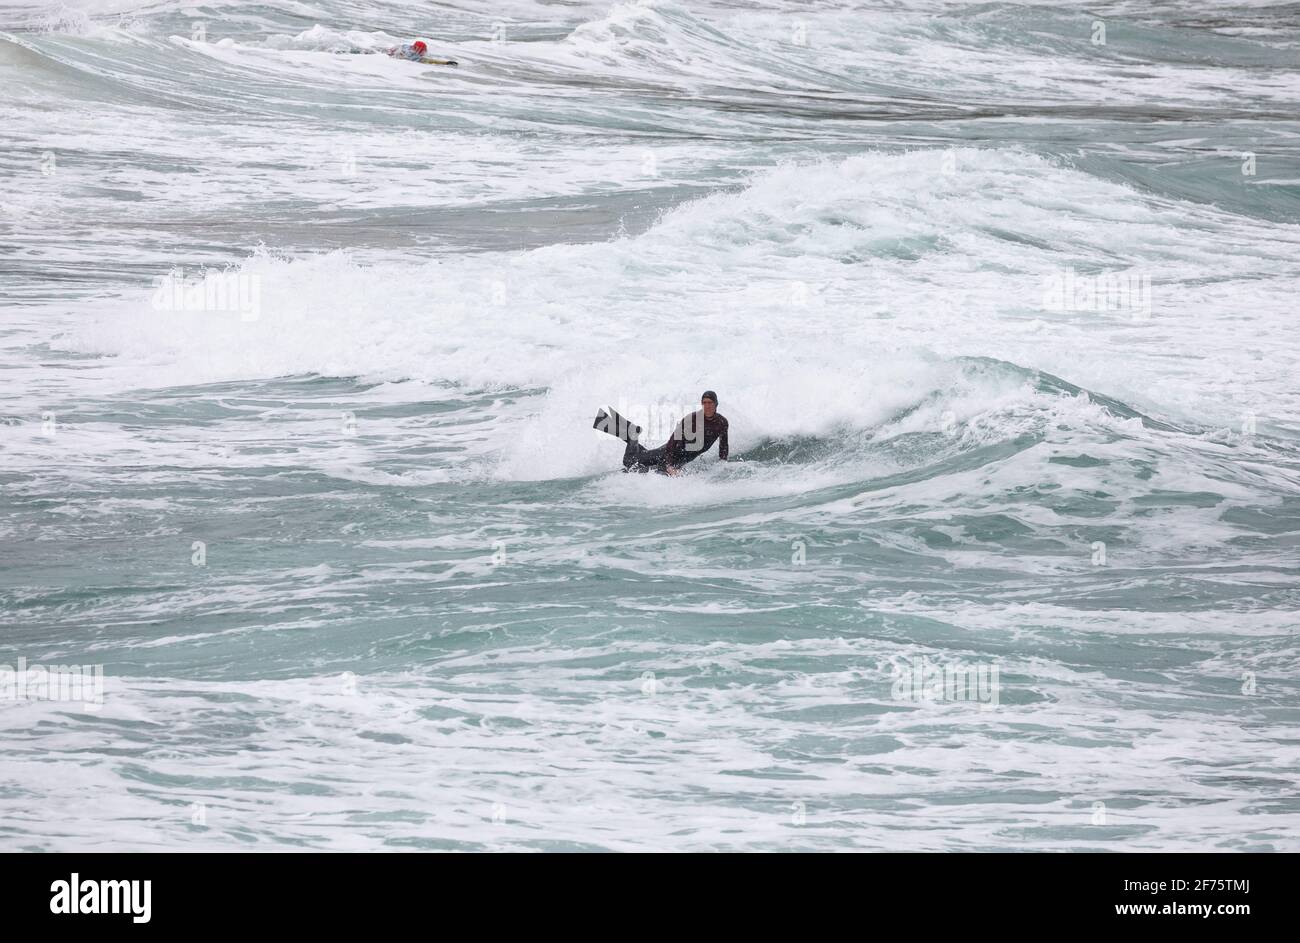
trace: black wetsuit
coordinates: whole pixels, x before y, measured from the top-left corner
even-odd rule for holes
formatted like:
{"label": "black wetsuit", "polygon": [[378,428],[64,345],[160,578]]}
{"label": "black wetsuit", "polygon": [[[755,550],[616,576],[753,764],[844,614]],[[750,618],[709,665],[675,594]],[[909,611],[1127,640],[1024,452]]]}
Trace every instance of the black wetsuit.
{"label": "black wetsuit", "polygon": [[716,440],[719,444],[718,457],[725,461],[728,457],[728,421],[718,412],[710,419],[706,419],[701,409],[681,419],[666,444],[656,449],[647,449],[636,441],[629,441],[623,459],[623,466],[626,471],[646,472],[651,470],[665,472],[668,467],[679,468],[698,457],[710,448]]}

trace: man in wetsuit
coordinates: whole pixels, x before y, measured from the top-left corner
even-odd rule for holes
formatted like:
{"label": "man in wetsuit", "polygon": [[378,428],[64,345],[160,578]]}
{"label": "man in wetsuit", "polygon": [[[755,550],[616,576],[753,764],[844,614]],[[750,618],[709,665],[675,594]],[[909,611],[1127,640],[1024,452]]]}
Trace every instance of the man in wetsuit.
{"label": "man in wetsuit", "polygon": [[710,448],[716,439],[719,444],[718,457],[725,462],[728,458],[728,421],[717,411],[717,394],[708,389],[701,396],[701,410],[684,417],[677,425],[667,443],[658,449],[648,450],[631,436],[623,458],[624,470],[642,472],[654,470],[674,476],[682,466],[698,457]]}
{"label": "man in wetsuit", "polygon": [[424,64],[455,65],[459,64],[454,60],[434,58],[427,56],[427,44],[421,40],[416,40],[412,43],[393,47],[387,50],[387,54],[391,57],[413,61]]}
{"label": "man in wetsuit", "polygon": [[427,51],[427,45],[421,40],[417,40],[409,44],[404,44],[388,49],[387,54],[391,57],[419,61],[424,57]]}

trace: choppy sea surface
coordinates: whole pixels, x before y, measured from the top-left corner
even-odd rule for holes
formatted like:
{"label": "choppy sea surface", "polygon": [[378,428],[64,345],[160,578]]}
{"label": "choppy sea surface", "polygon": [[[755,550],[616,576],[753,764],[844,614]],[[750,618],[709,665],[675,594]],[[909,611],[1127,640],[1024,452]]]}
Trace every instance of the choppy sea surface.
{"label": "choppy sea surface", "polygon": [[[96,0],[0,7],[0,850],[1300,850],[1300,383],[1300,4],[1198,3],[679,2]],[[662,437],[711,387],[731,425],[731,463],[703,457],[677,478],[619,474],[621,443],[590,428],[597,406],[611,405]],[[18,682],[63,665],[99,666],[103,697],[41,697]],[[459,66],[421,66],[377,53],[418,36]]]}

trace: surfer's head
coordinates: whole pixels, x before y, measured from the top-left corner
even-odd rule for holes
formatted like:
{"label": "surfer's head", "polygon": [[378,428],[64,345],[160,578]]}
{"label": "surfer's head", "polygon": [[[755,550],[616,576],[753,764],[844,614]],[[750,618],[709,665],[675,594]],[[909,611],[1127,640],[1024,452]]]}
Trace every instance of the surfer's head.
{"label": "surfer's head", "polygon": [[716,412],[717,402],[717,394],[711,390],[706,390],[701,397],[701,405],[706,418],[712,418]]}
{"label": "surfer's head", "polygon": [[416,40],[412,45],[412,49],[417,53],[422,56],[427,52],[427,46],[425,42],[421,40]]}

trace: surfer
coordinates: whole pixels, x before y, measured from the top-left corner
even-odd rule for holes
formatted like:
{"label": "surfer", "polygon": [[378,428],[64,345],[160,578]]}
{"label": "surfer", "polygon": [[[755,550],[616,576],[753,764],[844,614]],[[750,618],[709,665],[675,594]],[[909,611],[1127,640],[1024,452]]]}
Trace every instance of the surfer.
{"label": "surfer", "polygon": [[717,441],[719,460],[728,461],[728,420],[717,411],[717,394],[707,389],[701,396],[701,409],[681,419],[666,443],[657,449],[647,449],[638,442],[641,429],[611,411],[599,410],[593,427],[625,440],[627,444],[623,459],[623,471],[647,472],[651,470],[674,476],[687,463],[699,457]]}
{"label": "surfer", "polygon": [[387,55],[396,58],[419,62],[425,64],[456,65],[456,61],[448,59],[436,59],[427,57],[427,44],[422,40],[416,40],[412,43],[393,47],[387,50]]}
{"label": "surfer", "polygon": [[390,57],[399,58],[417,61],[425,56],[427,49],[427,44],[421,40],[417,40],[409,44],[404,44],[388,49],[387,53]]}

